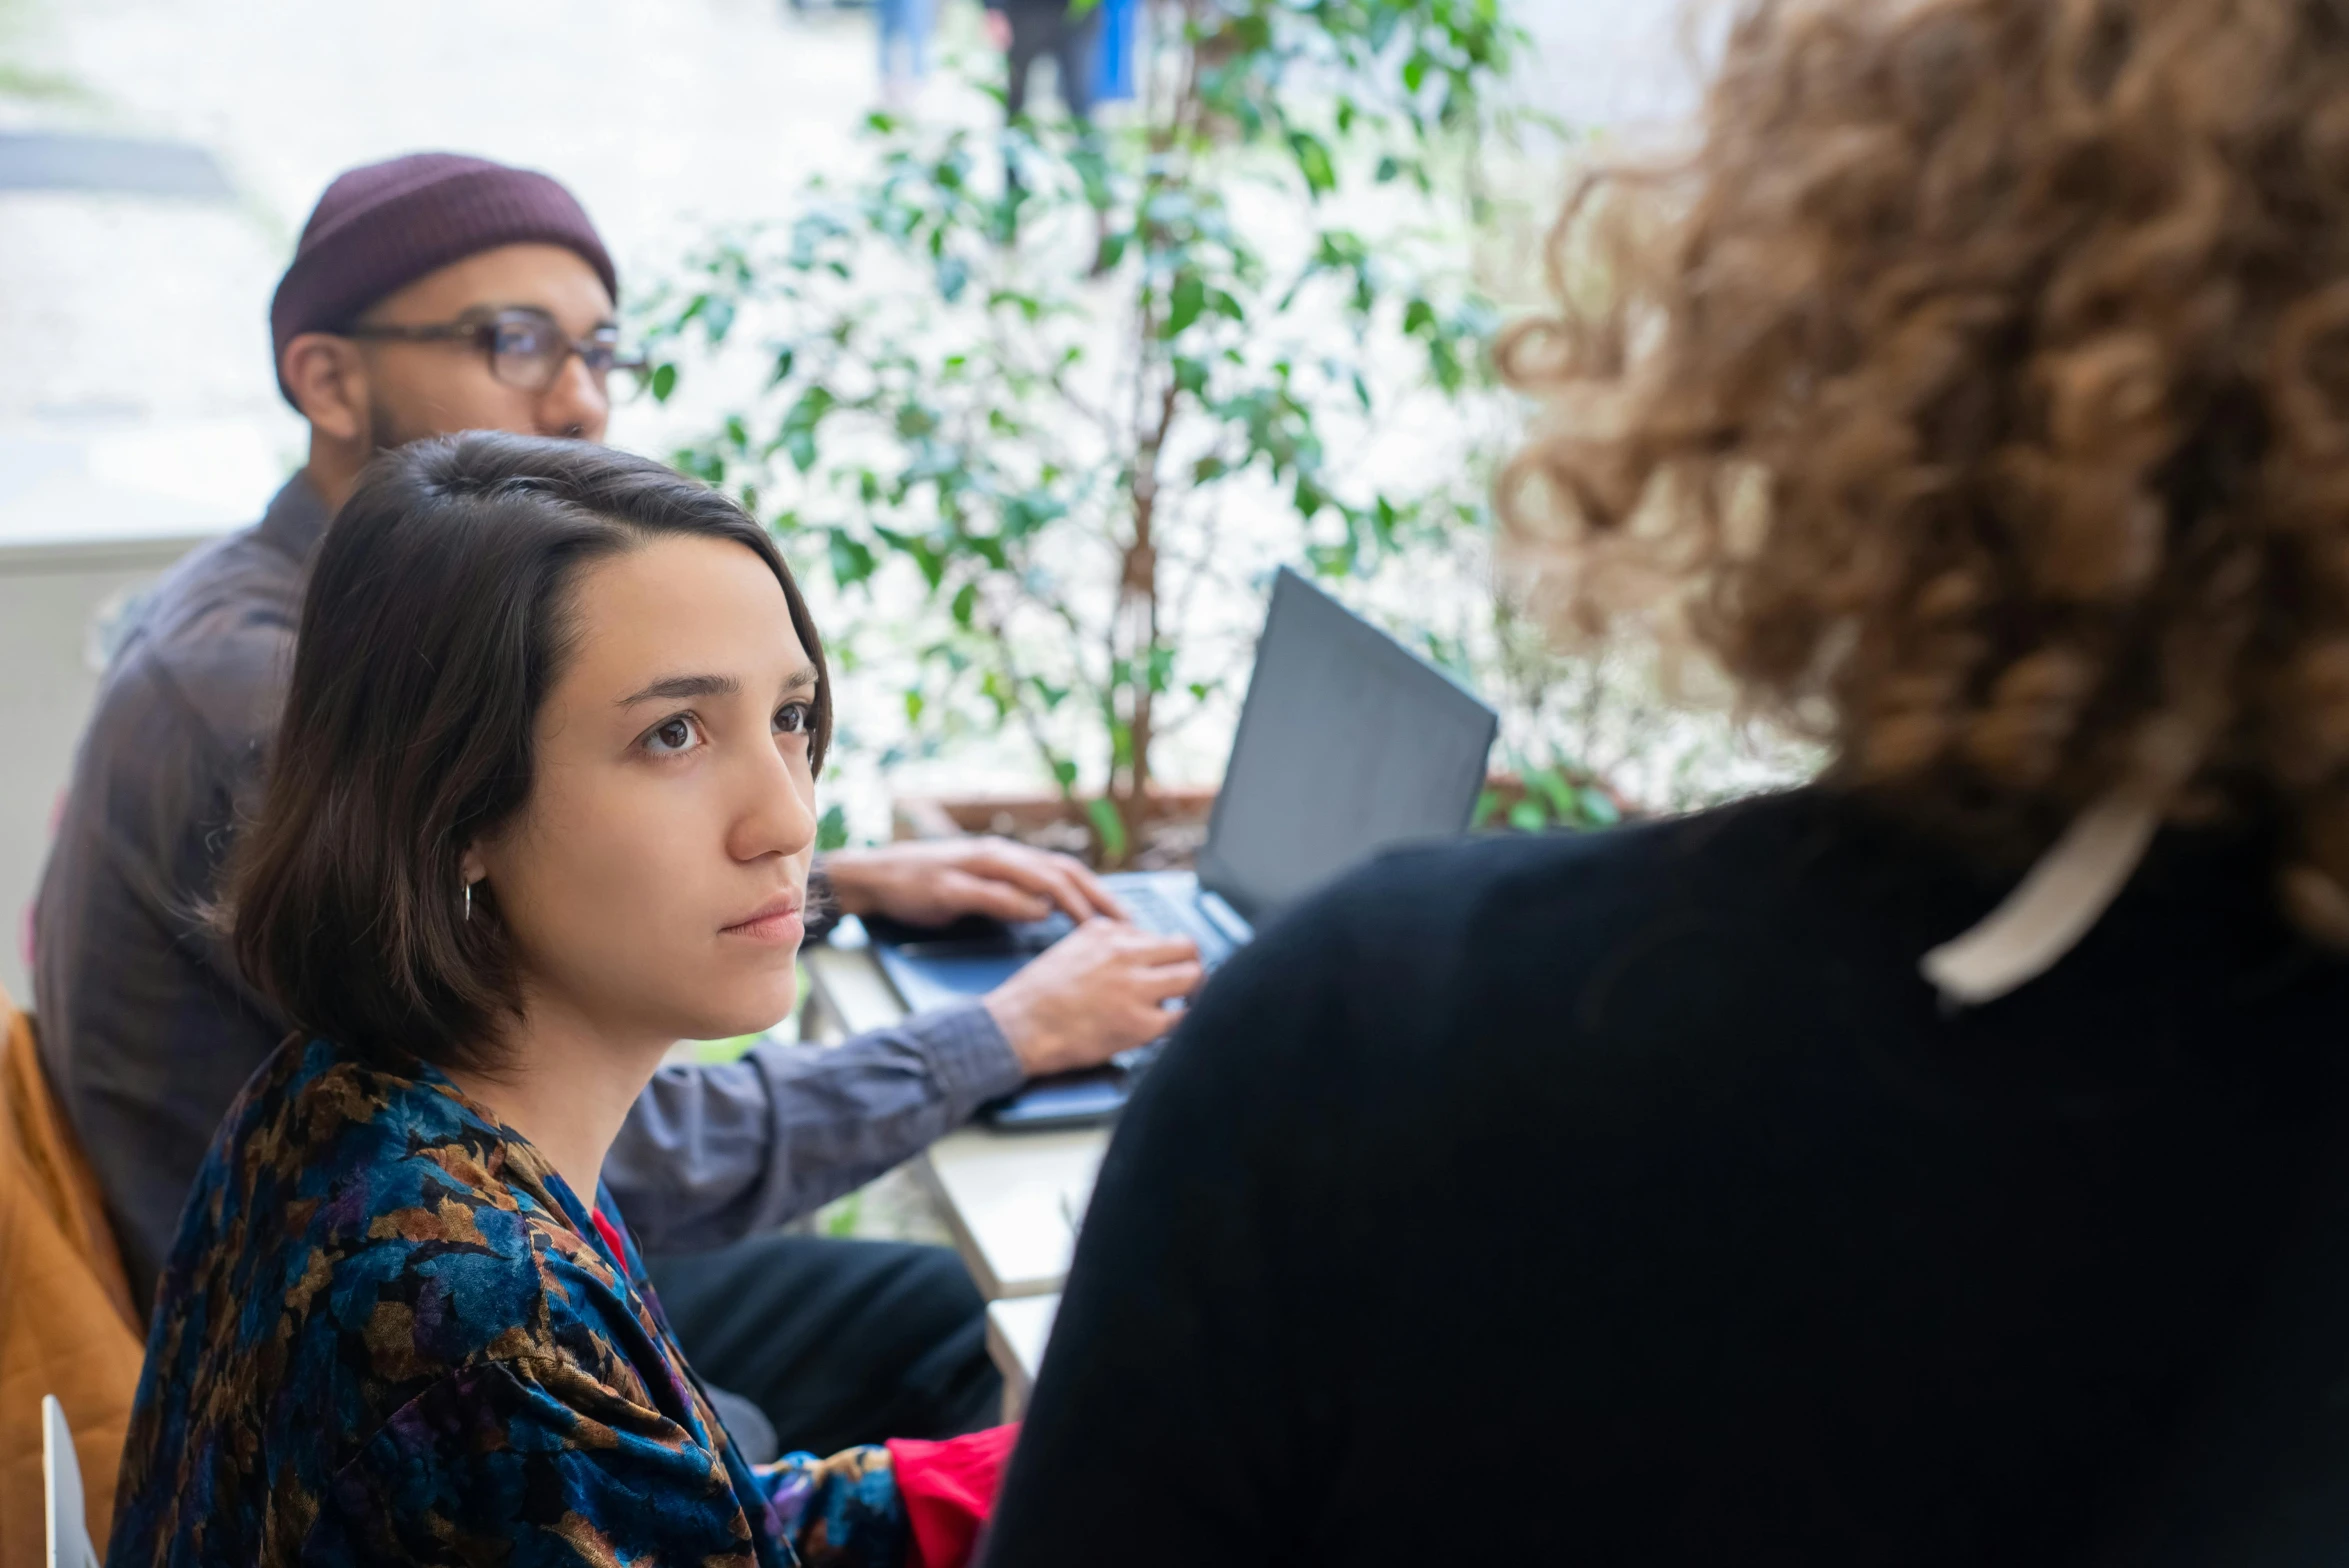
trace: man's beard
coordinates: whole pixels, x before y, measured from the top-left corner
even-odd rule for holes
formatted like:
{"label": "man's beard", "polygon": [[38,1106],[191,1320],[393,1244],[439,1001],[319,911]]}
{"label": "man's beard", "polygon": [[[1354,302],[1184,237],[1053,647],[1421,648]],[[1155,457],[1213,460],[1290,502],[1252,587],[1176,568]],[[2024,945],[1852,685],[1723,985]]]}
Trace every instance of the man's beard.
{"label": "man's beard", "polygon": [[412,427],[395,416],[381,399],[371,394],[369,400],[369,433],[374,452],[388,451],[437,434],[432,430]]}

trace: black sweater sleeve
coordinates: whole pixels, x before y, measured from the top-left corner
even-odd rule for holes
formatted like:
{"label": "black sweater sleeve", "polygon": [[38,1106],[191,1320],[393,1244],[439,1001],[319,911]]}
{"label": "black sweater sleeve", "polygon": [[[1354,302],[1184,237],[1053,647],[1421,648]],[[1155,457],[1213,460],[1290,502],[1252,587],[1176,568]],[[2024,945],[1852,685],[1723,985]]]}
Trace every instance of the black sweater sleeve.
{"label": "black sweater sleeve", "polygon": [[1348,932],[1311,918],[1275,926],[1221,971],[1125,1114],[1100,1175],[1047,1356],[990,1537],[991,1564],[1266,1564],[1288,1559],[1330,1419],[1320,1375],[1330,1364],[1327,1279],[1316,1279],[1334,1236],[1354,1227],[1317,1189],[1331,1172],[1336,1120],[1317,1112],[1313,1073],[1348,1011],[1327,978],[1347,964]]}

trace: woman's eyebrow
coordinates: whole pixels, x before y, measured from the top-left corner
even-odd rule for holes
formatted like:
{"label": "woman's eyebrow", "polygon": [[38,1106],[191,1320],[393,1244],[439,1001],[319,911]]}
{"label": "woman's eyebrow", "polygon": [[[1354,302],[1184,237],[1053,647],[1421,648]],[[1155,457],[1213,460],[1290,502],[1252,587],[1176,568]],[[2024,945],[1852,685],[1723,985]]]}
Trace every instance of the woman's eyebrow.
{"label": "woman's eyebrow", "polygon": [[[625,707],[656,700],[682,700],[705,697],[730,697],[740,694],[742,682],[732,675],[696,674],[663,678],[620,700],[618,706]],[[813,665],[803,665],[783,682],[782,690],[786,693],[801,691],[818,684],[818,677]]]}
{"label": "woman's eyebrow", "polygon": [[692,674],[667,677],[652,683],[632,694],[619,700],[618,706],[625,707],[656,700],[675,700],[705,697],[730,697],[741,692],[741,682],[733,676],[713,674]]}

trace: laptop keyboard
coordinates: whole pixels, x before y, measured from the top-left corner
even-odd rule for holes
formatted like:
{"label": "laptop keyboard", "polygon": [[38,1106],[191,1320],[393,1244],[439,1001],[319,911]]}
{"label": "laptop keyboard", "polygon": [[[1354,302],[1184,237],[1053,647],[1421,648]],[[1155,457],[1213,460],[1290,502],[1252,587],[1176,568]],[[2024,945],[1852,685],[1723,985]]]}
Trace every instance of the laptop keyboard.
{"label": "laptop keyboard", "polygon": [[[1197,943],[1203,968],[1210,974],[1236,951],[1234,942],[1204,916],[1190,900],[1170,897],[1149,882],[1137,881],[1116,886],[1117,895],[1136,925],[1165,934],[1188,937]],[[1118,1055],[1112,1060],[1124,1071],[1130,1088],[1156,1063],[1171,1038],[1165,1036]]]}
{"label": "laptop keyboard", "polygon": [[1186,900],[1169,899],[1158,887],[1139,882],[1118,888],[1118,897],[1137,925],[1166,934],[1188,937],[1197,942],[1204,967],[1211,973],[1235,950],[1230,940]]}

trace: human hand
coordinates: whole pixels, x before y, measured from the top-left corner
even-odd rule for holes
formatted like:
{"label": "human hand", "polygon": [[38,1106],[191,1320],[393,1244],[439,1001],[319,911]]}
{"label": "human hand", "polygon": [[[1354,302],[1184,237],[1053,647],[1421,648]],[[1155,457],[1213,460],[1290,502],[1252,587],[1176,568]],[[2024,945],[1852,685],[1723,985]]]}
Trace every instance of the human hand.
{"label": "human hand", "polygon": [[982,1000],[1031,1078],[1098,1065],[1116,1054],[1154,1040],[1178,1023],[1181,1013],[1168,1011],[1160,1004],[1195,992],[1204,975],[1195,943],[1187,938],[1166,936],[1117,921],[1087,921]]}
{"label": "human hand", "polygon": [[990,41],[997,50],[1008,53],[1012,45],[1012,27],[1006,11],[989,7],[984,13],[985,30]]}
{"label": "human hand", "polygon": [[991,837],[925,840],[830,852],[821,862],[841,911],[852,915],[879,914],[915,925],[939,926],[965,915],[983,915],[1010,922],[1042,921],[1056,910],[1081,923],[1100,915],[1123,918],[1124,910],[1089,869],[1074,858]]}

